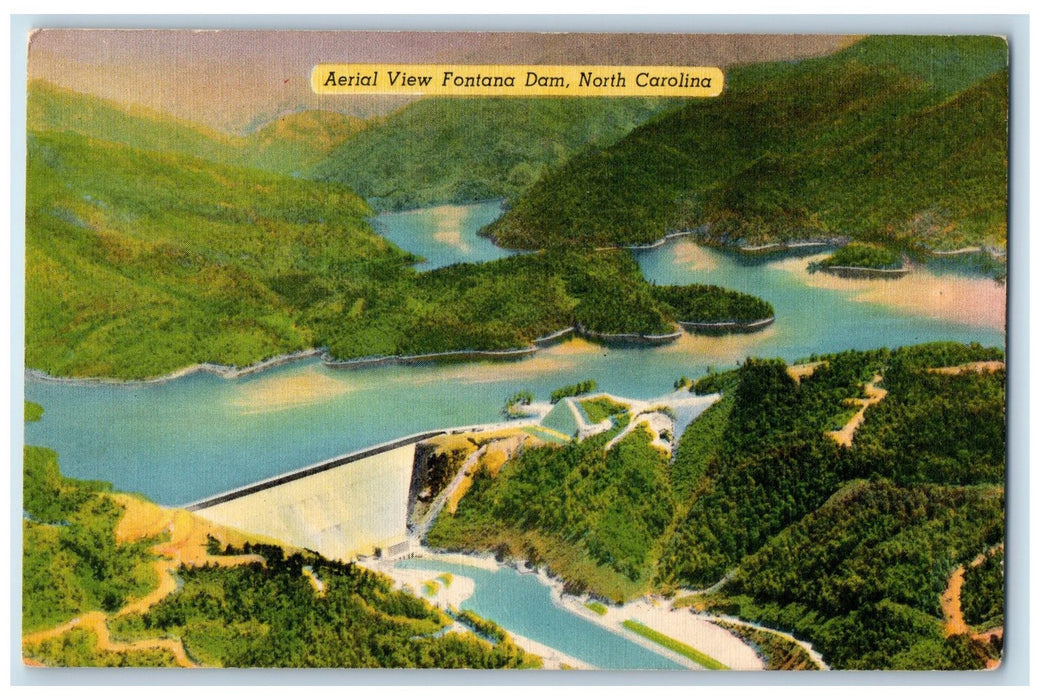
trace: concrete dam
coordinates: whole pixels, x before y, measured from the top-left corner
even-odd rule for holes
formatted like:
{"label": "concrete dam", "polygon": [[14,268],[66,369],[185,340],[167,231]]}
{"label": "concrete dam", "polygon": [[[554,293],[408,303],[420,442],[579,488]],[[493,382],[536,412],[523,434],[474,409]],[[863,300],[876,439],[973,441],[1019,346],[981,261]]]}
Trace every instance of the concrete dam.
{"label": "concrete dam", "polygon": [[422,486],[422,465],[416,465],[416,444],[447,432],[434,431],[414,435],[358,451],[189,504],[184,507],[213,522],[276,539],[296,546],[313,550],[328,558],[347,560],[372,553],[377,547],[394,555],[408,548],[408,518],[411,505]]}

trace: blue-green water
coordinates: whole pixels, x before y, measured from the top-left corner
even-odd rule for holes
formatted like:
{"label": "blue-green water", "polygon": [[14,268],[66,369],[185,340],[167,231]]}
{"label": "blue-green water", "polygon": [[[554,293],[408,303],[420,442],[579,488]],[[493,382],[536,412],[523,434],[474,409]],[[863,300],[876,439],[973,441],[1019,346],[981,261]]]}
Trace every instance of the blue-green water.
{"label": "blue-green water", "polygon": [[[646,399],[668,393],[679,376],[698,377],[711,368],[731,367],[753,355],[797,360],[810,354],[947,340],[1004,346],[1002,288],[991,280],[965,273],[920,271],[898,281],[847,280],[805,273],[807,258],[785,258],[750,264],[738,257],[680,240],[636,255],[647,278],[660,283],[713,283],[756,294],[775,305],[776,324],[756,334],[715,337],[685,336],[674,344],[657,348],[609,348],[578,341],[552,347],[520,361],[331,370],[311,359],[232,381],[202,374],[155,385],[76,385],[28,379],[25,397],[44,405],[44,418],[26,426],[26,442],[56,449],[64,472],[73,477],[108,480],[121,490],[139,492],[166,506],[182,504],[347,452],[426,429],[497,421],[507,397],[526,388],[545,401],[553,389],[593,377],[601,390]],[[381,215],[377,222],[388,234],[403,225],[418,242],[443,230],[437,207],[426,220],[422,211]],[[470,236],[498,204],[454,208]],[[962,309],[973,304],[992,313],[986,318]]]}
{"label": "blue-green water", "polygon": [[685,668],[668,659],[553,604],[551,589],[541,584],[535,575],[520,573],[509,567],[501,567],[496,572],[474,567],[420,559],[412,559],[396,563],[397,568],[429,570],[432,577],[444,572],[471,578],[475,583],[474,594],[460,606],[496,623],[510,631],[550,646],[564,653],[602,669],[680,669]]}
{"label": "blue-green water", "polygon": [[496,200],[469,205],[448,205],[408,211],[383,213],[371,221],[377,232],[403,249],[423,257],[424,261],[415,266],[417,270],[428,270],[459,262],[484,262],[511,255],[515,252],[498,247],[487,238],[476,235],[479,229],[497,219],[502,213],[501,202]]}

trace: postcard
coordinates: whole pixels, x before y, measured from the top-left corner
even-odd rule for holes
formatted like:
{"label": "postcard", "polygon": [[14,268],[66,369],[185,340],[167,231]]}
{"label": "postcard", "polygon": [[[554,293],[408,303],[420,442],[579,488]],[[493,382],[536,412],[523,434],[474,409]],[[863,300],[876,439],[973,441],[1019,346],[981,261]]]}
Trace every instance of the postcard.
{"label": "postcard", "polygon": [[1004,657],[1006,531],[1009,45],[1004,36],[221,30],[51,28],[30,33],[26,101],[24,456],[22,478],[21,658],[27,667],[388,668],[598,670],[996,670]]}

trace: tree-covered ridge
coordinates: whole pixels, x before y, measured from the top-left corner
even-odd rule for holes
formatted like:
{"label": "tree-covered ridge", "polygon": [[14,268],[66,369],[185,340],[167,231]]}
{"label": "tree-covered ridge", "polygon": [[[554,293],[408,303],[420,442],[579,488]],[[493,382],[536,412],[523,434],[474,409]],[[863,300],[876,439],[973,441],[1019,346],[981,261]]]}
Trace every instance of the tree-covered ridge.
{"label": "tree-covered ridge", "polygon": [[141,150],[66,133],[30,133],[28,151],[26,233],[26,359],[28,366],[59,374],[128,377],[153,376],[202,361],[242,365],[314,344],[311,331],[297,324],[291,306],[272,289],[274,281],[287,275],[302,275],[307,280],[404,266],[412,258],[374,234],[363,220],[370,210],[355,194],[341,188],[223,166],[187,156]]}
{"label": "tree-covered ridge", "polygon": [[961,595],[961,604],[965,620],[968,624],[986,630],[1002,626],[1005,618],[1004,571],[1003,548],[996,548],[984,555],[981,562],[973,562],[970,566],[966,567]]}
{"label": "tree-covered ridge", "polygon": [[157,584],[151,564],[155,557],[148,550],[152,541],[117,543],[113,530],[124,509],[105,494],[111,491],[109,483],[72,480],[61,475],[56,454],[48,449],[28,446],[24,448],[22,621],[23,629],[29,631],[45,628],[68,620],[80,613],[90,610],[116,611],[131,597],[140,596]]}
{"label": "tree-covered ridge", "polygon": [[405,356],[457,351],[509,350],[529,347],[536,339],[573,326],[593,334],[655,334],[673,332],[676,322],[669,309],[659,302],[629,251],[547,251],[481,263],[461,263],[421,273],[401,267],[379,271],[372,266],[350,277],[310,278],[295,272],[272,280],[272,287],[292,305],[302,326],[314,329],[315,344],[326,346],[334,359],[380,356]]}
{"label": "tree-covered ridge", "polygon": [[853,482],[834,495],[822,508],[784,531],[741,564],[723,589],[738,614],[811,640],[833,667],[847,668],[940,669],[947,668],[982,668],[993,650],[974,640],[943,637],[939,601],[951,572],[960,563],[1003,539],[1004,497],[1000,486],[954,487],[930,484],[906,488],[882,481],[873,483]]}
{"label": "tree-covered ridge", "polygon": [[[699,470],[705,474],[695,497],[665,550],[658,575],[662,582],[701,589],[715,583],[742,558],[754,551],[785,526],[818,508],[852,472],[841,449],[823,433],[841,426],[848,417],[843,401],[860,395],[862,384],[868,380],[881,358],[872,353],[847,352],[831,356],[809,376],[795,382],[781,360],[748,360],[740,369],[725,424],[716,428],[721,439],[701,449]],[[696,420],[686,431],[695,436]]]}
{"label": "tree-covered ridge", "polygon": [[[947,637],[942,632],[938,601],[956,564],[1003,538],[1003,491],[998,487],[950,487],[927,485],[905,488],[885,482],[855,484],[835,496],[835,501],[781,535],[742,565],[727,588],[743,615],[775,624],[813,639],[823,653],[845,668],[980,668],[1000,651],[987,641],[977,641],[965,635]],[[811,560],[815,577],[808,586],[803,578]],[[752,603],[739,594],[752,595]]]}
{"label": "tree-covered ridge", "polygon": [[[188,654],[208,666],[235,667],[333,668],[532,668],[541,663],[515,646],[506,635],[493,644],[471,635],[444,630],[452,620],[424,601],[392,587],[388,578],[350,563],[331,561],[310,553],[285,556],[280,547],[246,547],[243,551],[262,554],[265,563],[231,567],[200,567],[180,570],[184,586],[142,615],[124,618],[116,630],[126,636],[174,635],[182,639]],[[321,593],[315,591],[310,577],[322,582]],[[311,576],[301,573],[308,566]]]}
{"label": "tree-covered ridge", "polygon": [[608,451],[603,448],[628,420],[609,431],[580,442],[526,449],[493,478],[484,468],[475,473],[472,486],[454,514],[441,514],[427,538],[432,546],[453,549],[495,551],[505,558],[523,558],[532,563],[544,562],[564,577],[573,590],[591,589],[616,601],[627,598],[646,587],[653,568],[653,553],[671,519],[674,504],[667,476],[668,457],[650,445],[651,437],[645,430],[635,429]]}
{"label": "tree-covered ridge", "polygon": [[[745,593],[783,605],[796,601],[827,615],[850,612],[867,601],[879,601],[883,598],[939,616],[939,598],[956,563],[1002,540],[1003,493],[996,487],[945,487],[930,485],[909,489],[882,481],[872,483],[856,481],[843,488],[814,513],[787,530],[741,563],[725,589],[736,594]],[[818,573],[810,577],[804,576],[809,561]]]}
{"label": "tree-covered ridge", "polygon": [[345,141],[312,170],[310,177],[346,184],[380,208],[401,209],[450,202],[458,203],[519,196],[550,168],[562,165],[566,159],[589,143],[606,146],[677,101],[651,98],[429,98],[411,103]]}
{"label": "tree-covered ridge", "polygon": [[[884,373],[884,385],[889,392],[885,399],[869,410],[864,423],[857,431],[855,456],[860,462],[858,468],[864,476],[889,479],[902,485],[936,483],[956,485],[1004,484],[1006,462],[1006,372],[1002,365],[1003,353],[999,349],[947,344],[931,344],[918,347],[916,352],[905,350],[892,353]],[[974,363],[1000,361],[992,370],[984,368],[954,373],[938,373],[935,368],[956,368]]]}
{"label": "tree-covered ridge", "polygon": [[[1004,374],[1000,349],[946,342],[893,350],[851,351],[819,357],[796,372],[778,360],[749,359],[736,371],[712,376],[725,396],[687,427],[671,460],[649,449],[649,436],[628,437],[604,453],[603,446],[627,420],[605,434],[563,446],[529,450],[506,464],[496,478],[480,474],[453,516],[442,515],[429,535],[431,544],[442,547],[494,551],[502,557],[545,563],[574,590],[587,590],[615,600],[650,590],[717,589],[701,604],[795,634],[822,650],[828,663],[837,668],[982,668],[1000,652],[989,642],[944,635],[939,600],[954,569],[1003,543]],[[973,572],[967,601],[983,632],[996,624],[1002,568],[990,564]],[[862,397],[867,382],[881,383],[888,393],[867,411],[848,448],[827,434],[844,425],[855,412],[848,400]]]}
{"label": "tree-covered ridge", "polygon": [[225,545],[210,535],[208,552],[220,561],[224,555],[254,554],[250,563],[180,567],[175,571],[180,584],[141,613],[126,606],[132,600],[135,606],[157,589],[156,554],[149,549],[159,540],[151,537],[119,541],[115,532],[125,509],[112,497],[110,484],[64,478],[53,451],[37,447],[24,448],[22,629],[24,657],[44,665],[165,666],[169,665],[311,667],[529,668],[540,666],[540,660],[521,650],[504,634],[492,643],[447,629],[453,620],[422,600],[392,587],[390,579],[350,563],[331,561],[311,552],[287,554],[280,546],[260,544]]}
{"label": "tree-covered ridge", "polygon": [[733,409],[733,396],[727,394],[718,402],[709,407],[688,426],[681,437],[670,465],[670,480],[681,503],[689,505],[692,501],[691,497],[697,489],[708,483],[704,478],[711,465]]}
{"label": "tree-covered ridge", "polygon": [[528,248],[566,241],[583,245],[638,244],[657,240],[667,232],[707,226],[707,236],[721,243],[743,245],[819,237],[893,241],[912,248],[954,249],[966,245],[1006,246],[1007,156],[1007,45],[1002,39],[985,37],[872,37],[832,56],[789,64],[765,64],[735,69],[727,75],[727,91],[719,98],[690,104],[652,120],[607,149],[588,149],[542,179],[487,231],[504,246]]}
{"label": "tree-covered ridge", "polygon": [[[745,403],[743,417],[738,410],[745,380],[736,388],[734,413],[740,421],[724,436],[702,497],[696,500],[661,563],[661,578],[700,588],[721,579],[721,589],[710,605],[811,641],[832,666],[842,668],[983,668],[1000,650],[966,635],[945,638],[938,601],[953,570],[1004,540],[1004,371],[985,366],[1004,357],[999,349],[936,343],[889,352],[848,354],[853,363],[858,355],[865,371],[879,371],[889,394],[869,408],[850,448],[840,448],[817,433],[789,435],[776,444],[770,436],[783,436],[786,421],[766,419],[752,402]],[[754,392],[778,419],[794,406],[778,403],[775,389],[793,378],[759,371]],[[762,454],[742,458],[749,421],[756,429]],[[802,377],[798,386],[811,386],[817,374],[834,366],[835,357],[825,357],[810,377]],[[1002,608],[991,581],[977,598]]]}
{"label": "tree-covered ridge", "polygon": [[826,153],[817,148],[775,160],[767,155],[707,198],[706,215],[714,235],[758,241],[806,237],[841,236],[893,245],[915,253],[975,246],[1007,247],[1007,72],[1005,68],[945,102],[907,113],[864,139],[853,139]]}
{"label": "tree-covered ridge", "polygon": [[[665,552],[660,574],[661,580],[695,588],[708,587],[783,528],[820,507],[843,482],[857,478],[888,479],[900,484],[1002,484],[1004,467],[1004,372],[940,374],[929,370],[1002,357],[998,349],[939,343],[892,351],[847,352],[829,356],[810,375],[795,381],[781,361],[750,360],[739,369],[739,384],[732,390],[733,406],[709,464],[707,482]],[[882,374],[888,395],[868,411],[850,449],[843,449],[823,433],[839,428],[850,416],[844,400],[859,396],[863,383],[876,372]]]}

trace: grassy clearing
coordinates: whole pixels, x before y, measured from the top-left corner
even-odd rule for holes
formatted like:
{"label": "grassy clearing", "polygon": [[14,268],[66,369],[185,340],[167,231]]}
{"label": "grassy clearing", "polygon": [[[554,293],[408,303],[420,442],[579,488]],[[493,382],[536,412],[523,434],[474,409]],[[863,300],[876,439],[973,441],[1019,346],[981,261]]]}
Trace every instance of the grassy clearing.
{"label": "grassy clearing", "polygon": [[630,619],[623,622],[624,627],[657,644],[682,655],[709,670],[728,670],[729,667],[686,644],[658,632],[637,621]]}
{"label": "grassy clearing", "polygon": [[605,615],[607,611],[607,608],[604,604],[597,601],[588,601],[583,605],[588,609],[594,612],[599,615]]}
{"label": "grassy clearing", "polygon": [[607,418],[628,411],[627,407],[606,397],[602,397],[594,399],[589,399],[579,402],[586,415],[590,423],[594,424],[598,423]]}

